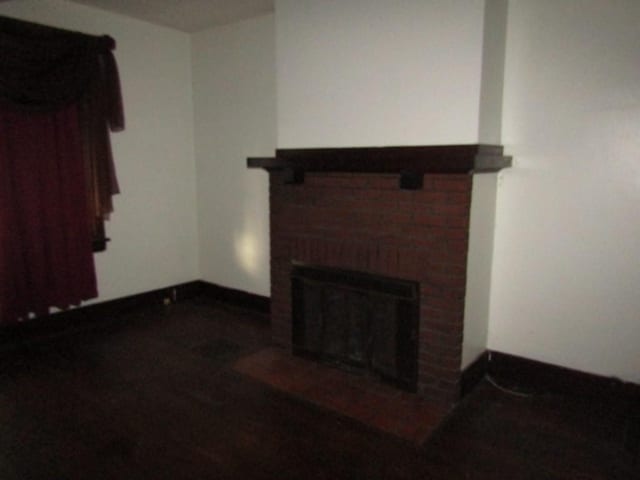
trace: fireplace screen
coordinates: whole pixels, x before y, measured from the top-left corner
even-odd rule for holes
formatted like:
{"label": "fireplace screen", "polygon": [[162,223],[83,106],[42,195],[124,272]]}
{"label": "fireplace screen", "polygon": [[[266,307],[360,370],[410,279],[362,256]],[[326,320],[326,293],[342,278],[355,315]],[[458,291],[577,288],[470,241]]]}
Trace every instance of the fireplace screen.
{"label": "fireplace screen", "polygon": [[370,373],[409,391],[415,391],[417,378],[417,347],[419,312],[418,283],[342,270],[305,267],[295,267],[292,273],[293,317],[293,350],[295,354],[311,357],[359,373]]}

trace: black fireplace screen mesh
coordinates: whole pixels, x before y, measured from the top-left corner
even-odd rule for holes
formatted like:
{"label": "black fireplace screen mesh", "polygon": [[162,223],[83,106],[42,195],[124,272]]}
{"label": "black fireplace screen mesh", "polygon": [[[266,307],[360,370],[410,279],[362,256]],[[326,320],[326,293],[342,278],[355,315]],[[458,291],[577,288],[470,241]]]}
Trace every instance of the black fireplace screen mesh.
{"label": "black fireplace screen mesh", "polygon": [[419,308],[418,284],[414,282],[342,270],[297,266],[292,271],[293,339],[294,353],[339,366],[357,373],[370,373],[409,391],[416,391],[417,371]]}

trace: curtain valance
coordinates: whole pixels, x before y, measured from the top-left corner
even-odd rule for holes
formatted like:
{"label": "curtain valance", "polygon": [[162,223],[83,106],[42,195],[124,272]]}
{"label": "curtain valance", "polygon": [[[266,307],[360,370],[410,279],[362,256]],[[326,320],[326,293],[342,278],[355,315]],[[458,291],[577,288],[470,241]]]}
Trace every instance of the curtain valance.
{"label": "curtain valance", "polygon": [[[112,52],[116,45],[114,39],[108,36],[96,36],[64,30],[0,16],[0,98],[18,108],[50,109],[82,100],[83,96],[91,93],[99,93],[107,100],[109,125],[113,131],[121,130],[124,126],[122,102],[117,68]],[[97,86],[101,91],[95,92]]]}

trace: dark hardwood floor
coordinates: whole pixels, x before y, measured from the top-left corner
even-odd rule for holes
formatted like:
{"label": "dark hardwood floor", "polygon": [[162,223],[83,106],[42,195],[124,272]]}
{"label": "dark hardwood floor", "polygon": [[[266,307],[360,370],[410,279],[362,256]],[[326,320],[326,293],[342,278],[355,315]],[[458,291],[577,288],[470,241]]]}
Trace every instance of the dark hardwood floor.
{"label": "dark hardwood floor", "polygon": [[9,349],[5,346],[0,355],[0,479],[476,479],[640,479],[638,458],[624,447],[628,405],[614,401],[602,402],[539,392],[527,397],[513,396],[484,381],[469,395],[428,441],[419,447],[314,406],[235,372],[232,363],[269,345],[269,326],[262,315],[196,299],[174,305],[136,311],[87,330]]}

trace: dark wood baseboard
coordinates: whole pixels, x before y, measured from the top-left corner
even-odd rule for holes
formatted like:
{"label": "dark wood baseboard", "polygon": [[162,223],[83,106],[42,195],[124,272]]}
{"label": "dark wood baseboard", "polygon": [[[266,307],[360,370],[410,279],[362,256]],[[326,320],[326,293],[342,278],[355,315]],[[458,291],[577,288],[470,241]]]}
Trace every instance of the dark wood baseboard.
{"label": "dark wood baseboard", "polygon": [[460,385],[460,394],[462,398],[473,390],[485,377],[488,370],[489,352],[485,351],[473,362],[462,371]]}
{"label": "dark wood baseboard", "polygon": [[174,303],[180,300],[190,298],[200,293],[202,289],[199,281],[192,281],[146,292],[71,309],[42,316],[20,323],[3,326],[0,330],[0,351],[18,348],[23,345],[30,343],[48,340],[62,335],[105,325],[111,325],[115,318],[122,315],[140,308],[146,308],[156,305],[160,308],[166,303]]}
{"label": "dark wood baseboard", "polygon": [[520,388],[537,392],[557,393],[571,395],[578,395],[583,397],[604,399],[609,398],[637,398],[640,402],[640,385],[629,382],[625,382],[617,378],[597,375],[500,352],[491,351],[489,355],[488,372],[494,379],[509,388]]}
{"label": "dark wood baseboard", "polygon": [[268,314],[270,309],[269,298],[197,280],[163,288],[58,312],[16,324],[0,327],[0,352],[14,350],[28,344],[37,343],[68,334],[90,329],[111,326],[125,314],[143,308],[158,307],[159,309],[166,305],[197,297],[201,297]]}
{"label": "dark wood baseboard", "polygon": [[271,302],[269,297],[218,285],[204,281],[199,281],[201,289],[200,294],[212,300],[225,303],[239,307],[256,311],[260,313],[269,314],[270,310]]}
{"label": "dark wood baseboard", "polygon": [[487,374],[503,387],[526,393],[553,393],[603,399],[612,398],[619,398],[635,399],[640,403],[640,385],[614,378],[584,372],[496,351],[487,351],[469,366],[463,370],[461,378],[461,396],[466,396]]}

